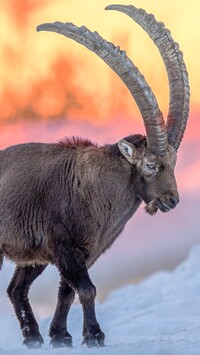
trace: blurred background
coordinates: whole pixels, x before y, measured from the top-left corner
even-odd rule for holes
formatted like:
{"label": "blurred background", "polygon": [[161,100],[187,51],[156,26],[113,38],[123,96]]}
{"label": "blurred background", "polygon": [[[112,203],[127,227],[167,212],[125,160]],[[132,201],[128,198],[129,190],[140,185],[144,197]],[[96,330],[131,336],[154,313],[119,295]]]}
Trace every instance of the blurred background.
{"label": "blurred background", "polygon": [[[169,96],[167,77],[164,66],[157,49],[145,32],[126,15],[113,11],[105,12],[104,8],[110,1],[75,0],[71,1],[67,0],[0,0],[0,21],[1,25],[0,38],[0,149],[22,142],[34,141],[55,142],[64,137],[72,135],[86,137],[101,144],[115,142],[124,136],[134,133],[145,133],[143,123],[137,107],[126,87],[104,62],[95,55],[75,42],[57,34],[49,32],[36,33],[36,26],[41,23],[58,21],[73,22],[78,26],[85,25],[93,31],[97,30],[103,37],[125,49],[128,55],[144,75],[154,92],[166,118],[168,110]],[[177,0],[170,2],[166,0],[157,1],[139,0],[126,2],[115,0],[115,3],[132,4],[152,13],[170,29],[174,38],[180,45],[188,69],[191,88],[191,108],[187,129],[178,156],[176,175],[181,200],[176,209],[168,214],[157,213],[153,218],[145,214],[142,206],[137,212],[110,250],[103,255],[90,270],[90,275],[97,288],[99,301],[103,301],[111,290],[128,283],[139,282],[152,273],[161,269],[172,269],[187,256],[192,245],[200,242],[200,221],[199,216],[200,194],[200,107],[199,97],[200,77],[199,63],[200,47],[199,1]],[[58,272],[50,265],[42,276],[34,284],[31,291],[31,301],[38,316],[43,317],[51,314],[55,306],[58,283]],[[0,302],[3,312],[14,313],[7,299],[5,291],[15,267],[11,262],[5,261],[1,276]]]}

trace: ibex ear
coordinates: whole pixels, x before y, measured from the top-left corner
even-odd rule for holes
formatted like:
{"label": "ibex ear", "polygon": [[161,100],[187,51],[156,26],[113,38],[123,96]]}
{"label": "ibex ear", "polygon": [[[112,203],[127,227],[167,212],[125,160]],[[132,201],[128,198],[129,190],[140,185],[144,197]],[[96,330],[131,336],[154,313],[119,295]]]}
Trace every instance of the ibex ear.
{"label": "ibex ear", "polygon": [[118,146],[121,153],[129,162],[129,163],[133,164],[134,163],[137,156],[137,151],[135,147],[132,143],[130,143],[123,139],[118,142]]}

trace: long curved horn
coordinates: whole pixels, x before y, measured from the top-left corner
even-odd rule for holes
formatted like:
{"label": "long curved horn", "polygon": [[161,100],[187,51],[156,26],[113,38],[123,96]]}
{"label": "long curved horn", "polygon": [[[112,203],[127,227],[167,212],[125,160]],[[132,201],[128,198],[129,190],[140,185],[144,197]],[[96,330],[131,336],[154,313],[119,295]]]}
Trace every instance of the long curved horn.
{"label": "long curved horn", "polygon": [[108,5],[105,10],[116,10],[125,13],[138,23],[148,34],[158,48],[165,64],[169,80],[170,94],[169,113],[168,111],[167,123],[168,141],[177,151],[182,140],[186,126],[189,112],[190,92],[187,70],[183,59],[183,55],[179,48],[178,44],[174,42],[171,36],[170,31],[166,29],[163,23],[157,21],[152,14],[148,14],[142,9],[138,9],[133,6],[119,5]]}
{"label": "long curved horn", "polygon": [[83,45],[95,53],[107,63],[123,81],[130,91],[136,102],[139,108],[143,118],[147,135],[147,148],[158,155],[164,155],[168,144],[167,139],[167,133],[163,116],[158,106],[155,96],[143,76],[127,56],[125,51],[121,51],[120,48],[115,46],[111,43],[106,41],[96,32],[93,33],[83,26],[79,28],[73,24],[69,23],[54,22],[56,23],[48,23],[37,26],[37,31],[50,31],[59,33],[74,40]]}

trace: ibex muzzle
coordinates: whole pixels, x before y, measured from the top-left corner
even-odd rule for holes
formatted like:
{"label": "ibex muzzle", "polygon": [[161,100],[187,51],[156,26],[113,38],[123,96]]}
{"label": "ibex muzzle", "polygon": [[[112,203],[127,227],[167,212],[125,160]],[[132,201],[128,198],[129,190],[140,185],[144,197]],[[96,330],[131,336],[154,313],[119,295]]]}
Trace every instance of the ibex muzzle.
{"label": "ibex muzzle", "polygon": [[8,288],[8,294],[14,306],[24,337],[24,343],[29,347],[39,347],[43,342],[38,326],[28,301],[28,292],[31,284],[43,271],[49,262],[58,268],[61,276],[57,307],[50,328],[51,343],[53,347],[72,346],[72,338],[66,327],[67,316],[77,291],[84,313],[83,341],[90,347],[104,345],[104,335],[95,317],[95,300],[96,290],[89,277],[88,269],[106,249],[110,247],[143,201],[146,203],[146,211],[152,215],[159,209],[164,213],[175,207],[179,200],[174,173],[176,153],[184,134],[189,110],[189,89],[188,76],[181,52],[171,36],[169,31],[151,15],[133,6],[111,5],[106,9],[120,11],[125,13],[141,25],[153,40],[158,48],[166,66],[170,87],[170,99],[169,112],[166,123],[151,89],[140,72],[122,50],[111,43],[104,40],[98,33],[89,31],[86,27],[77,27],[70,23],[59,23],[38,25],[38,32],[43,30],[57,32],[75,40],[90,49],[105,61],[118,75],[123,81],[136,101],[142,115],[146,131],[146,137],[137,134],[125,138],[114,144],[99,146],[87,140],[73,138],[64,140],[56,144],[29,143],[11,147],[0,152],[0,265],[4,256],[13,260],[17,265],[13,278]]}

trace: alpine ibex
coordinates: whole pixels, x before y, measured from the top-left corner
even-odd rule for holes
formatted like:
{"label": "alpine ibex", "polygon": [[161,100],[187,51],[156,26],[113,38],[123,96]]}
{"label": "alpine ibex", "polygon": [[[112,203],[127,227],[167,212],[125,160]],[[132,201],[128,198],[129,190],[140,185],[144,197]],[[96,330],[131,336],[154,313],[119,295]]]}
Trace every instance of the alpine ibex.
{"label": "alpine ibex", "polygon": [[104,346],[104,335],[96,319],[95,312],[95,288],[91,281],[87,270],[105,250],[109,248],[143,201],[146,205],[146,212],[152,215],[159,210],[167,212],[176,207],[179,199],[174,172],[177,152],[185,131],[189,109],[189,87],[187,71],[179,48],[172,38],[169,31],[150,14],[133,6],[111,5],[105,9],[121,11],[135,20],[149,35],[157,46],[164,61],[169,79],[170,95],[169,114],[165,123],[154,94],[142,75],[123,51],[106,41],[96,32],[92,33],[85,27],[78,28],[74,24],[57,22],[38,26],[37,30],[58,32],[82,44],[102,58],[117,74],[123,81],[133,96],[140,110],[146,130],[146,137],[138,134],[127,137],[114,144],[99,146],[83,139],[66,139],[56,144],[29,143],[10,147],[0,152],[0,245],[1,265],[4,256],[12,260],[17,264],[15,272],[8,289],[8,294],[12,302],[24,336],[24,343],[29,347],[40,347],[43,341],[28,300],[28,292],[31,284],[43,271],[49,262],[57,267],[61,277],[56,310],[50,328],[51,345],[55,347],[72,345],[72,338],[66,327],[66,319],[76,291],[82,305],[84,317],[83,328],[84,343],[90,346]]}

